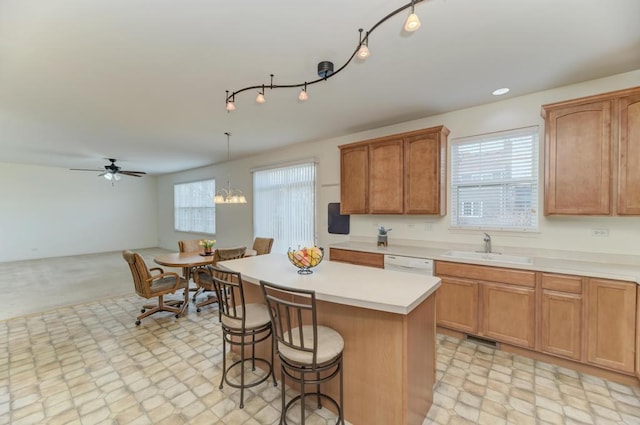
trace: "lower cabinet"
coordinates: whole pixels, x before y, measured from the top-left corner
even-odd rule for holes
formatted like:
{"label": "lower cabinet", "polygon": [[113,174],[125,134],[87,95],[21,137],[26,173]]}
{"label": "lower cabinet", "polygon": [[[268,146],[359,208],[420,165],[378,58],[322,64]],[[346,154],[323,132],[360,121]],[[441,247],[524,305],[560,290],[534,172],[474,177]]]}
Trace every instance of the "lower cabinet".
{"label": "lower cabinet", "polygon": [[590,278],[588,284],[587,339],[587,363],[630,373],[635,373],[636,342],[636,284],[611,280]]}
{"label": "lower cabinet", "polygon": [[488,283],[482,282],[482,305],[483,317],[481,331],[481,335],[496,340],[533,349],[535,345],[535,289],[500,283]]}
{"label": "lower cabinet", "polygon": [[435,271],[437,276],[441,278],[442,284],[436,295],[437,307],[436,313],[437,325],[448,328],[485,337],[510,344],[531,348],[535,347],[535,288],[536,272],[502,268],[437,261]]}
{"label": "lower cabinet", "polygon": [[572,359],[578,361],[582,360],[583,332],[583,297],[582,293],[583,279],[577,276],[562,275],[542,273],[541,284],[542,289],[541,322],[541,335],[540,348],[542,352]]}
{"label": "lower cabinet", "polygon": [[478,286],[476,282],[468,279],[455,278],[449,277],[441,277],[441,284],[436,293],[436,316],[437,324],[457,330],[462,332],[474,334],[478,332]]}

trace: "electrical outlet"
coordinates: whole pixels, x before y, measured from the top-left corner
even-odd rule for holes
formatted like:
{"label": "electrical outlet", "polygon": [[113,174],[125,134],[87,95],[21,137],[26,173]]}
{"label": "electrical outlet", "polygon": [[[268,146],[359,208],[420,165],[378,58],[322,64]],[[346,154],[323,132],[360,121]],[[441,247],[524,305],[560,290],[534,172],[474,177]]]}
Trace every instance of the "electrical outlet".
{"label": "electrical outlet", "polygon": [[596,229],[591,229],[591,236],[594,237],[608,237],[609,235],[609,229],[607,228],[594,228]]}
{"label": "electrical outlet", "polygon": [[414,229],[415,227],[415,223],[408,223],[407,226],[410,229]]}
{"label": "electrical outlet", "polygon": [[427,231],[432,231],[433,229],[433,224],[430,222],[425,222],[424,225],[424,230]]}

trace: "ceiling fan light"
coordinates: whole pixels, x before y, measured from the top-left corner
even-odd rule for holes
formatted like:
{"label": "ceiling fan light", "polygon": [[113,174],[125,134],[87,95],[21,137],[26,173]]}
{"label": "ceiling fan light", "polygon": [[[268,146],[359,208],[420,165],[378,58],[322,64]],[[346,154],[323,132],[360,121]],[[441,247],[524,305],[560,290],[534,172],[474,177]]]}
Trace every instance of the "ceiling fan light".
{"label": "ceiling fan light", "polygon": [[406,22],[405,20],[404,30],[408,32],[412,32],[417,30],[421,27],[421,23],[417,15],[412,11],[412,13],[408,16]]}
{"label": "ceiling fan light", "polygon": [[108,172],[104,174],[104,178],[109,181],[113,179],[114,175],[112,173]]}
{"label": "ceiling fan light", "polygon": [[119,181],[121,178],[120,174],[116,173],[117,174],[113,174],[113,176],[114,180]]}
{"label": "ceiling fan light", "polygon": [[357,53],[357,57],[360,59],[364,60],[370,56],[370,52],[367,45],[362,43]]}

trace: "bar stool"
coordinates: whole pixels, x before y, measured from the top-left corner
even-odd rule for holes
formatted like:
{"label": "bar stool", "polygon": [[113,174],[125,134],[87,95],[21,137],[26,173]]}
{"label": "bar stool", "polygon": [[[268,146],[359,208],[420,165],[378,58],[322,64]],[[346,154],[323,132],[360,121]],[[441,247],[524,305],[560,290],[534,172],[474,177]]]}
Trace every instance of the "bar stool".
{"label": "bar stool", "polygon": [[[271,361],[256,357],[255,352],[256,344],[266,340],[272,336],[272,326],[267,306],[263,304],[245,304],[242,278],[240,273],[223,270],[211,266],[207,266],[217,294],[219,307],[219,317],[223,333],[223,372],[219,387],[221,390],[225,382],[232,387],[240,389],[240,408],[244,408],[244,389],[256,386],[265,381],[271,376],[276,387],[277,384],[273,370],[274,347],[276,343],[271,338]],[[267,368],[267,373],[250,383],[245,383],[245,365],[246,361],[251,361],[252,370],[256,371],[256,361],[264,364]],[[241,359],[226,367],[226,343],[235,346],[239,346]],[[229,380],[229,372],[236,367],[240,367],[240,383],[238,384]],[[251,358],[245,358],[245,349],[247,345],[251,345]]]}
{"label": "bar stool", "polygon": [[[342,358],[344,343],[342,336],[332,328],[317,325],[315,291],[288,288],[261,280],[260,284],[269,310],[281,365],[281,389],[282,406],[280,424],[287,424],[287,411],[296,401],[300,400],[301,424],[305,425],[305,396],[317,396],[318,409],[322,408],[321,399],[326,399],[335,407],[339,418],[336,424],[344,424]],[[320,384],[328,381],[339,375],[339,402],[328,395],[321,392]],[[300,384],[300,393],[285,404],[285,384],[286,378]],[[306,391],[309,385],[315,385],[315,391]]]}

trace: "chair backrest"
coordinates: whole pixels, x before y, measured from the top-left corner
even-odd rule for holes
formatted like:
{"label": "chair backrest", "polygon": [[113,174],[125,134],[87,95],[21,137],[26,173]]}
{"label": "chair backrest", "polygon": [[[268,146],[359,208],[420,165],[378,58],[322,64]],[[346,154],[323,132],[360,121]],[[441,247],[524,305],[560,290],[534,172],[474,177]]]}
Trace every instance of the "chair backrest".
{"label": "chair backrest", "polygon": [[122,254],[129,266],[131,271],[136,293],[141,296],[146,298],[150,298],[150,290],[149,279],[151,275],[149,270],[143,258],[138,254],[129,250],[125,250]]}
{"label": "chair backrest", "polygon": [[[315,368],[317,363],[317,348],[318,342],[315,291],[299,289],[292,289],[261,280],[260,283],[268,308],[272,323],[273,330],[279,345],[281,344],[295,350],[312,354],[312,367]],[[312,332],[312,338],[305,338],[305,332]],[[313,341],[310,345],[305,339]],[[310,322],[311,326],[302,326]]]}
{"label": "chair backrest", "polygon": [[244,257],[246,249],[245,245],[240,247],[228,248],[219,248],[215,250],[213,260],[213,265],[217,265],[218,261],[222,261],[236,259]]}
{"label": "chair backrest", "polygon": [[[240,272],[234,272],[221,269],[211,266],[206,266],[212,277],[218,301],[220,319],[220,323],[240,321],[242,333],[245,331],[245,304],[242,278]],[[229,321],[223,320],[223,316],[233,320]]]}
{"label": "chair backrest", "polygon": [[258,255],[269,254],[271,251],[274,239],[271,238],[255,237],[252,249],[256,251]]}
{"label": "chair backrest", "polygon": [[179,242],[178,240],[179,251],[182,252],[198,252],[202,249],[201,248],[199,244],[201,240],[180,240]]}

